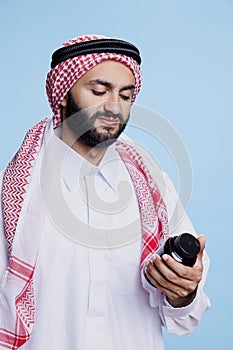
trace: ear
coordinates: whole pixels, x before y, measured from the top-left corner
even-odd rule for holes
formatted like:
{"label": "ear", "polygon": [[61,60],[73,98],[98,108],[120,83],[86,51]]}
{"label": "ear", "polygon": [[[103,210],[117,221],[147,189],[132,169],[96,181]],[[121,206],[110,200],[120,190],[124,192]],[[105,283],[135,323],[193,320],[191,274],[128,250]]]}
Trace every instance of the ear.
{"label": "ear", "polygon": [[62,107],[66,107],[67,105],[67,94],[64,99],[61,101],[61,105]]}

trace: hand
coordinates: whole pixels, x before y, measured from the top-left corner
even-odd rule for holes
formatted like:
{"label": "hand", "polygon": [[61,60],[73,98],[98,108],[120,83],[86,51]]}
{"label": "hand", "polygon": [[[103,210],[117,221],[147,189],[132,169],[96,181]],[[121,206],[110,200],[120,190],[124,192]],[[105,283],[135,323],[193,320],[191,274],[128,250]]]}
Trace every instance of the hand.
{"label": "hand", "polygon": [[147,279],[149,280],[152,285],[160,289],[167,297],[168,302],[174,307],[183,307],[188,305],[192,302],[195,297],[198,285],[202,278],[203,267],[202,260],[203,253],[205,246],[206,239],[204,235],[200,235],[198,239],[200,243],[200,252],[198,253],[196,262],[193,267],[189,267],[182,264],[173,259],[170,255],[165,254],[161,257],[155,254],[149,260],[145,262],[146,266],[144,271]]}

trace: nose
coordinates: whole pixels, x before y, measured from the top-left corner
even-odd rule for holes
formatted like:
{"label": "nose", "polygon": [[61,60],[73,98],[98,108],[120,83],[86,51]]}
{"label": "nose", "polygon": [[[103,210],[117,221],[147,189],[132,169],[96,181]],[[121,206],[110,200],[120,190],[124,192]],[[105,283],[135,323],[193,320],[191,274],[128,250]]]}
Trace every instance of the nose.
{"label": "nose", "polygon": [[108,102],[104,104],[104,110],[112,113],[113,114],[117,114],[121,113],[121,107],[119,102]]}
{"label": "nose", "polygon": [[103,106],[105,111],[108,111],[114,114],[118,114],[122,112],[122,105],[120,101],[119,103],[119,98],[118,94],[112,94],[114,93],[110,94],[109,95],[108,99],[104,102],[104,106]]}

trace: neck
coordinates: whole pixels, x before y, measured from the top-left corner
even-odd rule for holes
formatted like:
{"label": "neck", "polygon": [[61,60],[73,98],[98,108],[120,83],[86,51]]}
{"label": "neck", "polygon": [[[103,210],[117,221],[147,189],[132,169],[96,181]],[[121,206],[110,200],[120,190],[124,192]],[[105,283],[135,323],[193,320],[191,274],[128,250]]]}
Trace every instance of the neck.
{"label": "neck", "polygon": [[78,153],[84,158],[91,163],[96,166],[99,164],[105,153],[107,149],[107,147],[93,147],[86,144],[79,140],[77,140],[72,131],[67,127],[66,123],[63,122],[62,127],[61,138],[63,142],[64,142],[74,150],[74,151]]}

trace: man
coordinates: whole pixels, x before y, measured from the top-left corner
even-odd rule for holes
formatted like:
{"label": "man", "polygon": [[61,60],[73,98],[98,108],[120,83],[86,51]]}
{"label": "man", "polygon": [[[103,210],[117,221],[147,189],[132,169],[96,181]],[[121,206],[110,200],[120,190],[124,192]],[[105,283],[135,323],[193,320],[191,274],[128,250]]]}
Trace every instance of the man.
{"label": "man", "polygon": [[[124,41],[94,35],[81,37],[67,42],[53,54],[51,68],[46,81],[47,94],[54,116],[39,123],[28,132],[21,147],[2,175],[2,216],[0,262],[1,289],[0,300],[0,349],[83,349],[163,349],[162,326],[167,327],[168,331],[180,335],[193,331],[210,303],[203,290],[209,260],[204,250],[205,236],[198,237],[201,249],[194,267],[184,266],[166,254],[161,257],[153,253],[168,236],[186,232],[196,234],[187,216],[178,217],[176,194],[173,186],[165,174],[160,174],[154,163],[145,151],[136,145],[122,133],[129,117],[131,106],[140,90],[141,85],[140,54],[135,46]],[[168,227],[174,214],[177,218],[176,228]]]}

